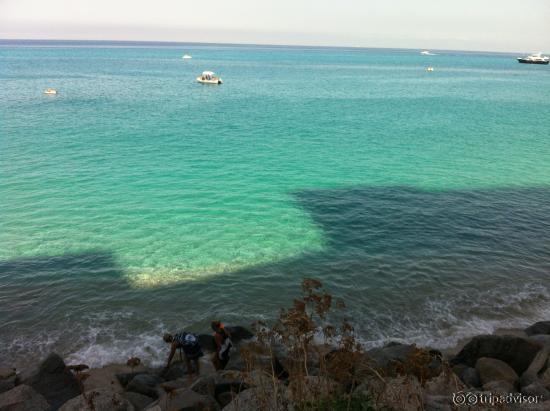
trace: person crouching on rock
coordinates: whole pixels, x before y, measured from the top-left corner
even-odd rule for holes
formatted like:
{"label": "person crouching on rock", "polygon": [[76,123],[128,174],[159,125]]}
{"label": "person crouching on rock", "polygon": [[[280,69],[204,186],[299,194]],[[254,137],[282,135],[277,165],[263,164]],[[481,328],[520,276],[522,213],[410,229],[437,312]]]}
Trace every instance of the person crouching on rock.
{"label": "person crouching on rock", "polygon": [[194,334],[183,331],[174,335],[168,333],[163,336],[163,340],[167,343],[171,344],[171,348],[167,363],[163,372],[167,371],[177,349],[180,349],[180,359],[183,351],[189,376],[192,377],[195,372],[198,378],[200,370],[199,359],[204,355],[199,342],[198,337]]}
{"label": "person crouching on rock", "polygon": [[229,361],[230,355],[229,357],[230,351],[233,345],[230,338],[231,336],[229,332],[220,321],[212,321],[211,326],[214,332],[214,336],[216,345],[216,350],[215,354],[213,358],[213,362],[217,370],[224,369]]}

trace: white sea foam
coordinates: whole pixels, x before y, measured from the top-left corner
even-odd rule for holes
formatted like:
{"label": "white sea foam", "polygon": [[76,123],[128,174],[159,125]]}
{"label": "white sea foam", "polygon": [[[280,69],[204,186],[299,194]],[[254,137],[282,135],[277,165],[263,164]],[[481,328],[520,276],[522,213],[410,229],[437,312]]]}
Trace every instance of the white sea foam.
{"label": "white sea foam", "polygon": [[141,359],[143,363],[152,366],[160,366],[167,355],[167,349],[166,345],[161,338],[162,334],[157,332],[153,332],[133,337],[124,338],[102,343],[96,343],[91,341],[80,349],[68,355],[65,359],[70,363],[84,363],[92,367],[100,367],[107,364],[125,362],[125,360],[131,357],[137,357]]}
{"label": "white sea foam", "polygon": [[[526,284],[515,293],[504,296],[493,290],[481,292],[475,296],[458,295],[452,300],[444,299],[427,301],[422,312],[411,318],[396,311],[395,316],[381,321],[371,321],[368,329],[358,327],[357,337],[366,349],[381,346],[391,341],[409,343],[443,349],[454,346],[462,339],[480,334],[489,334],[500,328],[523,328],[535,322],[550,319],[550,290],[542,285]],[[140,323],[140,331],[133,330],[132,324],[140,319],[135,313],[124,311],[112,312],[105,311],[89,313],[82,317],[82,323],[87,325],[80,331],[68,333],[62,329],[48,333],[37,333],[29,338],[15,338],[7,344],[7,350],[12,356],[31,360],[45,357],[51,350],[63,354],[68,363],[85,363],[95,368],[108,364],[125,362],[127,358],[137,356],[148,366],[161,366],[167,355],[167,348],[160,337],[168,328],[160,321],[153,323]],[[240,318],[248,324],[258,317],[269,322],[269,317],[246,313]],[[321,342],[319,333],[316,338]]]}

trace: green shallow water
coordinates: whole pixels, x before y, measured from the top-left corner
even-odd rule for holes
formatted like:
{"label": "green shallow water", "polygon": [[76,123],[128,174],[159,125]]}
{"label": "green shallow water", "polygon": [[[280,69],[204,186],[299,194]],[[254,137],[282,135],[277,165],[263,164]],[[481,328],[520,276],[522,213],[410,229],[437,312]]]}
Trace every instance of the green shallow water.
{"label": "green shallow water", "polygon": [[[98,363],[107,362],[120,341],[142,341],[139,353],[157,362],[160,348],[154,337],[164,328],[187,326],[201,328],[213,314],[238,322],[273,314],[295,294],[301,275],[318,276],[338,295],[348,298],[352,315],[369,318],[357,326],[368,345],[399,336],[444,346],[472,328],[486,330],[506,323],[523,324],[548,314],[550,195],[550,69],[517,64],[513,56],[498,54],[448,53],[423,57],[415,51],[192,45],[173,47],[24,47],[9,43],[0,48],[0,208],[0,314],[6,319],[0,339],[18,357],[29,355],[29,338],[44,351],[55,348],[69,356],[90,356]],[[214,70],[225,80],[222,86],[202,86],[193,80],[202,70]],[[59,329],[61,323],[81,336],[68,344]],[[57,97],[40,94],[47,86],[59,89]],[[466,309],[470,297],[480,307]],[[193,54],[193,60],[181,60],[183,53]]]}

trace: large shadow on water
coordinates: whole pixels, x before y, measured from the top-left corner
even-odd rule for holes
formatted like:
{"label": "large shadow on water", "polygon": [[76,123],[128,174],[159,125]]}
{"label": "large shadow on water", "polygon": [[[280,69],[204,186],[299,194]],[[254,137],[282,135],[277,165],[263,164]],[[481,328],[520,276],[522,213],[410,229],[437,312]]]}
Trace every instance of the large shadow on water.
{"label": "large shadow on water", "polygon": [[480,318],[497,321],[511,317],[526,318],[538,315],[550,300],[550,188],[527,188],[426,191],[408,187],[356,187],[330,190],[310,190],[294,193],[297,203],[306,210],[325,235],[326,245],[321,253],[301,255],[294,259],[232,273],[227,279],[232,282],[242,278],[252,278],[249,290],[242,290],[243,298],[253,300],[263,291],[268,303],[287,304],[302,276],[321,278],[335,294],[344,298],[365,329],[387,330],[388,334],[396,334],[406,325],[412,330],[426,326],[443,327],[459,320]]}
{"label": "large shadow on water", "polygon": [[297,294],[301,277],[319,277],[336,296],[344,298],[360,329],[370,338],[409,336],[460,326],[460,322],[474,320],[486,321],[537,317],[550,303],[548,289],[550,282],[550,187],[532,188],[426,191],[408,187],[356,187],[343,189],[301,191],[293,194],[297,205],[306,210],[325,237],[325,247],[321,252],[305,253],[291,259],[208,276],[201,280],[147,288],[134,288],[109,252],[101,251],[65,256],[16,259],[0,263],[0,317],[6,318],[2,332],[26,335],[38,323],[48,328],[57,317],[61,324],[68,315],[72,325],[92,312],[125,311],[136,313],[135,330],[145,330],[160,317],[167,328],[186,324],[202,329],[213,314],[232,322],[247,323],[262,314],[273,315]]}

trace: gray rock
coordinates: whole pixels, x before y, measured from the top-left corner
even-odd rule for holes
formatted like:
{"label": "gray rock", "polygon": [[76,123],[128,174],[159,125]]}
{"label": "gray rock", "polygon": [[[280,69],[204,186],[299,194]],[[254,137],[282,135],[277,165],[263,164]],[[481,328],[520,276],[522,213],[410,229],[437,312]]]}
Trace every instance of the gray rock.
{"label": "gray rock", "polygon": [[403,411],[417,411],[422,409],[423,394],[421,385],[417,378],[411,375],[404,375],[393,378],[389,378],[385,379],[385,383],[380,384],[378,379],[371,380],[375,384],[369,384],[369,390],[375,400],[375,409],[389,409]]}
{"label": "gray rock", "polygon": [[532,361],[525,373],[532,374],[538,374],[545,366],[548,359],[549,354],[549,350],[545,348],[542,348],[537,354]]}
{"label": "gray rock", "polygon": [[132,392],[126,392],[121,395],[132,404],[136,410],[136,411],[140,411],[145,409],[155,401],[153,398],[138,393]]}
{"label": "gray rock", "polygon": [[149,374],[138,374],[130,381],[126,387],[126,391],[136,392],[140,394],[155,398],[159,397],[156,388],[162,382],[161,378],[155,375]]}
{"label": "gray rock", "polygon": [[251,331],[244,327],[240,326],[226,326],[225,328],[231,335],[231,339],[233,343],[237,344],[244,340],[248,340],[253,338],[255,336],[254,335]]}
{"label": "gray rock", "polygon": [[527,338],[532,341],[540,344],[544,346],[545,348],[550,349],[550,335],[540,334],[536,334],[538,335],[533,335]]}
{"label": "gray rock", "polygon": [[465,364],[457,364],[452,367],[452,371],[458,376],[467,368],[472,368],[470,367],[469,367]]}
{"label": "gray rock", "polygon": [[471,341],[466,344],[456,357],[451,360],[451,365],[455,365],[461,363],[473,367],[479,358],[486,357],[498,359],[508,364],[520,375],[527,369],[538,352],[543,347],[539,343],[519,337],[504,335],[505,336],[489,335],[475,336]]}
{"label": "gray rock", "polygon": [[215,397],[216,400],[221,407],[224,407],[231,403],[237,394],[234,394],[234,393],[230,391],[225,391],[227,392],[222,392]]}
{"label": "gray rock", "polygon": [[529,385],[521,388],[523,389],[521,389],[522,394],[529,396],[537,397],[541,399],[541,400],[545,400],[550,399],[550,391],[547,390],[540,381],[536,381]]}
{"label": "gray rock", "polygon": [[16,380],[16,376],[14,374],[14,376],[7,378],[0,379],[0,393],[2,393],[10,390],[14,388]]}
{"label": "gray rock", "polygon": [[414,345],[410,345],[395,343],[390,343],[384,347],[371,349],[366,353],[375,363],[378,368],[384,371],[385,374],[389,376],[397,376],[397,369],[399,365],[409,360],[413,354],[416,348]]}
{"label": "gray rock", "polygon": [[91,390],[72,399],[65,403],[58,411],[135,411],[135,408],[130,401],[125,398],[120,394],[107,390]]}
{"label": "gray rock", "polygon": [[168,395],[162,395],[156,404],[157,409],[163,411],[218,411],[220,408],[217,402],[212,397],[199,394],[187,388],[183,388],[174,391]]}
{"label": "gray rock", "polygon": [[[392,342],[381,348],[370,349],[366,354],[374,363],[375,367],[382,371],[387,376],[394,377],[403,371],[408,371],[403,369],[402,365],[409,363],[420,350],[414,345],[403,344]],[[442,370],[442,363],[441,359],[442,355],[438,350],[424,350],[430,357],[429,361],[426,367],[427,375],[428,379],[438,376]]]}
{"label": "gray rock", "polygon": [[550,334],[550,321],[541,321],[536,323],[525,329],[526,334],[530,336],[532,335],[543,334]]}
{"label": "gray rock", "polygon": [[241,392],[227,405],[223,409],[223,411],[279,411],[288,410],[287,388],[281,384],[276,394],[273,390],[266,390],[262,388],[251,388]]}
{"label": "gray rock", "polygon": [[117,373],[116,376],[117,380],[118,380],[122,387],[126,387],[130,382],[132,379],[138,375],[144,374],[147,372],[143,371],[136,371],[138,372],[133,372]]}
{"label": "gray rock", "polygon": [[464,391],[468,388],[457,378],[453,374],[450,375],[446,373],[442,373],[436,377],[426,381],[423,386],[423,390],[424,394],[428,395],[441,396],[446,396],[449,398],[458,391]]}
{"label": "gray rock", "polygon": [[492,381],[483,385],[483,390],[489,392],[493,394],[505,395],[517,391],[513,385],[506,381]]}
{"label": "gray rock", "polygon": [[248,388],[248,386],[241,378],[240,373],[232,376],[230,372],[224,372],[224,375],[214,375],[198,378],[190,387],[190,389],[202,395],[208,395],[216,398],[219,394],[230,391],[236,394],[243,390]]}
{"label": "gray rock", "polygon": [[162,375],[163,378],[167,381],[185,377],[186,376],[188,372],[186,364],[183,362],[176,362],[171,364],[167,371],[165,371]]}
{"label": "gray rock", "polygon": [[15,376],[16,372],[16,369],[12,368],[2,367],[0,369],[0,380],[5,379],[7,379]]}
{"label": "gray rock", "polygon": [[200,376],[204,376],[213,375],[217,373],[216,369],[214,365],[210,356],[204,356],[199,359],[200,370],[199,374]]}
{"label": "gray rock", "polygon": [[537,381],[538,381],[538,376],[535,374],[526,372],[520,377],[519,384],[521,388],[532,384]]}
{"label": "gray rock", "polygon": [[234,351],[232,350],[229,361],[228,362],[224,370],[228,370],[243,371],[247,369],[247,365],[245,361],[237,350]]}
{"label": "gray rock", "polygon": [[452,404],[451,400],[449,396],[440,396],[428,395],[424,397],[424,411],[452,411]]}
{"label": "gray rock", "polygon": [[544,401],[539,401],[535,403],[524,404],[522,407],[518,408],[514,408],[514,410],[517,409],[523,411],[546,411],[550,410],[550,400]]}
{"label": "gray rock", "polygon": [[52,353],[41,363],[38,369],[24,374],[24,378],[20,383],[31,386],[36,391],[45,397],[52,409],[56,410],[63,404],[81,393],[80,385],[78,381],[71,371],[67,370],[65,364],[60,356]]}
{"label": "gray rock", "polygon": [[169,393],[178,389],[184,388],[188,387],[190,383],[188,379],[181,378],[179,379],[173,380],[161,383],[157,389],[157,392],[159,392],[159,396],[165,393]]}
{"label": "gray rock", "polygon": [[492,358],[482,357],[477,360],[475,367],[479,375],[481,383],[484,387],[488,383],[499,381],[504,381],[510,384],[515,389],[517,386],[519,378],[516,372],[506,363],[500,360]]}
{"label": "gray rock", "polygon": [[[293,380],[288,384],[290,400],[296,404],[304,400],[308,403],[312,403],[312,404],[321,399],[326,399],[343,393],[343,388],[341,385],[327,377],[309,376]],[[273,381],[268,379],[264,383],[259,385],[258,387],[264,390],[273,388]]]}
{"label": "gray rock", "polygon": [[475,368],[471,367],[465,367],[459,375],[458,375],[462,382],[465,384],[469,387],[473,387],[478,388],[482,385],[480,377],[478,372]]}
{"label": "gray rock", "polygon": [[541,374],[541,381],[546,388],[550,390],[550,368],[547,368],[545,372]]}
{"label": "gray rock", "polygon": [[196,380],[189,388],[193,391],[197,393],[202,395],[206,395],[215,396],[215,388],[217,377],[215,376],[209,376],[205,377],[201,377]]}
{"label": "gray rock", "polygon": [[123,392],[125,387],[131,380],[135,376],[146,371],[145,367],[141,366],[135,367],[133,371],[131,366],[120,364],[111,364],[100,368],[95,368],[91,369],[86,372],[87,377],[83,380],[84,391],[104,389],[108,389],[114,392]]}
{"label": "gray rock", "polygon": [[0,411],[44,411],[49,410],[50,406],[44,397],[38,393],[31,387],[27,385],[19,385],[11,390],[0,394]]}

